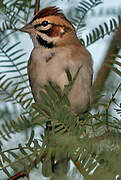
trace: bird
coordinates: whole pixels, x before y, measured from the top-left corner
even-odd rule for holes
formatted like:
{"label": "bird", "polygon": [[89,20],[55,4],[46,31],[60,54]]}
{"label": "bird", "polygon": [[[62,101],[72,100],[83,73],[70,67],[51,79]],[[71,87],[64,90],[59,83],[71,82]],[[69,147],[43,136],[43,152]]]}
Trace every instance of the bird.
{"label": "bird", "polygon": [[68,95],[69,100],[71,105],[71,110],[77,113],[82,113],[88,110],[90,106],[91,102],[91,91],[93,75],[93,63],[91,54],[88,51],[81,43],[76,34],[76,30],[72,24],[65,16],[60,9],[54,6],[50,6],[52,7],[47,7],[39,11],[28,24],[24,25],[19,31],[25,32],[29,34],[33,42],[34,47],[31,53],[28,64],[28,72],[29,80],[33,96],[36,102],[41,102],[42,98],[40,92],[43,87],[48,84],[49,81],[56,83],[63,91],[66,84],[68,86],[68,78],[65,70],[68,69],[73,77],[78,70],[81,65],[81,68],[72,88]]}

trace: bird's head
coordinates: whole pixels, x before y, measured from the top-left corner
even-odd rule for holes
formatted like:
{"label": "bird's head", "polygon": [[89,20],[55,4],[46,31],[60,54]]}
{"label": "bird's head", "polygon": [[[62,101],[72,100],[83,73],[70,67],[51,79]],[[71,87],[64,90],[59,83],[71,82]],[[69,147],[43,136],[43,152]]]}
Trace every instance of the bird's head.
{"label": "bird's head", "polygon": [[34,44],[35,47],[42,46],[49,48],[51,48],[55,46],[63,45],[65,40],[68,43],[72,41],[74,39],[75,33],[74,27],[72,25],[66,18],[64,15],[58,8],[54,7],[48,7],[39,11],[34,17],[30,23],[25,25],[24,27],[19,30],[30,34],[33,40]]}

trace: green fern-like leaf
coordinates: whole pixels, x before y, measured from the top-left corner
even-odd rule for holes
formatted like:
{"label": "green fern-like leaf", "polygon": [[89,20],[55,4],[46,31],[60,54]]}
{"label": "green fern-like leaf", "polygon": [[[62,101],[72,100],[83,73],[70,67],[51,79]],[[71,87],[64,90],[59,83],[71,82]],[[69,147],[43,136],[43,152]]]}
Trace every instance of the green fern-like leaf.
{"label": "green fern-like leaf", "polygon": [[[28,62],[24,61],[18,62],[18,59],[23,58],[25,54],[23,51],[23,49],[16,50],[16,47],[21,43],[19,42],[9,47],[6,47],[9,45],[5,44],[0,48],[1,51],[0,54],[1,59],[0,64],[1,68],[5,69],[0,73],[3,74],[12,74],[12,76],[8,78],[5,78],[4,75],[1,76],[1,84],[0,82],[1,91],[7,95],[5,99],[6,101],[10,101],[12,100],[15,102],[19,103],[22,107],[24,109],[29,108],[33,100],[30,89],[28,81],[28,76],[26,72],[26,63]],[[10,92],[9,90],[11,86],[12,91]],[[14,76],[13,74],[14,72]],[[14,95],[14,99],[13,97]]]}
{"label": "green fern-like leaf", "polygon": [[121,64],[120,60],[121,60],[121,56],[119,55],[113,55],[116,59],[116,57],[120,59],[119,60],[111,60],[110,64],[106,64],[104,65],[108,67],[118,75],[121,76]]}
{"label": "green fern-like leaf", "polygon": [[[46,148],[39,145],[39,140],[38,142],[35,138],[34,140],[34,136],[33,131],[31,137],[31,138],[27,144],[23,146],[20,144],[19,143],[18,148],[13,148],[13,149],[0,152],[1,160],[0,159],[0,164],[1,166],[0,171],[2,171],[9,177],[11,177],[10,168],[16,173],[18,171],[23,170],[29,170],[29,171],[35,167],[42,159],[43,154],[46,150]],[[31,146],[32,143],[32,148]],[[9,159],[8,157],[9,155]],[[24,166],[24,169],[23,168]]]}
{"label": "green fern-like leaf", "polygon": [[[27,0],[21,0],[9,1],[11,0],[4,1],[0,0],[0,4],[1,4],[0,8],[2,12],[3,12],[6,17],[4,18],[9,22],[10,22],[15,25],[15,24],[14,22],[20,21],[19,22],[23,21],[27,21],[30,13],[30,9],[32,8],[32,2]],[[23,13],[23,16],[20,16],[20,13]]]}
{"label": "green fern-like leaf", "polygon": [[0,28],[0,32],[3,32],[7,30],[14,29],[14,25],[10,23],[9,23],[6,21],[4,21],[1,26]]}
{"label": "green fern-like leaf", "polygon": [[109,24],[105,23],[103,24],[105,25],[99,25],[98,29],[97,27],[93,30],[92,31],[92,32],[87,35],[86,36],[85,40],[83,39],[79,39],[82,41],[83,45],[87,47],[88,46],[89,46],[98,40],[105,37],[106,35],[110,35],[111,32],[115,32],[120,26],[121,17],[119,15],[118,18],[118,23],[114,18],[109,20]]}
{"label": "green fern-like leaf", "polygon": [[81,13],[81,17],[80,17],[73,19],[72,20],[72,24],[73,22],[77,33],[78,35],[83,26],[83,22],[85,17],[90,10],[93,10],[91,9],[102,3],[102,0],[85,0],[87,1],[84,0],[80,2],[79,3],[79,4],[77,8],[76,9],[77,13],[78,11],[80,15]]}
{"label": "green fern-like leaf", "polygon": [[10,141],[8,140],[11,139],[11,134],[15,134],[14,133],[23,131],[27,130],[27,129],[32,127],[32,125],[31,121],[27,119],[24,115],[22,117],[22,114],[20,118],[5,120],[1,125],[0,132],[1,142],[0,142],[2,146],[2,139],[6,141]]}

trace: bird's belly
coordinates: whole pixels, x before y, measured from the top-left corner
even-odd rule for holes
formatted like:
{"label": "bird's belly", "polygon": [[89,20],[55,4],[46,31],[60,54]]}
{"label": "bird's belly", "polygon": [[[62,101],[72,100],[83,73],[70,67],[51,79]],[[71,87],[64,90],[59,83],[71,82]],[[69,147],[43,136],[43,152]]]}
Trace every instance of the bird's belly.
{"label": "bird's belly", "polygon": [[35,100],[37,101],[41,101],[40,93],[39,93],[40,91],[48,82],[49,81],[56,83],[61,89],[64,89],[64,85],[69,83],[65,72],[65,68],[64,65],[57,64],[56,62],[54,63],[47,63],[43,61],[40,62],[34,63],[34,66],[31,65],[31,62],[28,67],[28,68],[30,84],[31,86],[33,95]]}

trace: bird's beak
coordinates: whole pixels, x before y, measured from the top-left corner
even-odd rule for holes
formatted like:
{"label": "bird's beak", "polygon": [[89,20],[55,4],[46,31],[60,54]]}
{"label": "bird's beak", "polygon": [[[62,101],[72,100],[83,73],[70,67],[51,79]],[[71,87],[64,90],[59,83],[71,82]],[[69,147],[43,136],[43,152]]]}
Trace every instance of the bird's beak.
{"label": "bird's beak", "polygon": [[32,32],[33,28],[34,27],[30,24],[26,24],[25,26],[18,30],[20,30],[20,31],[28,33]]}

